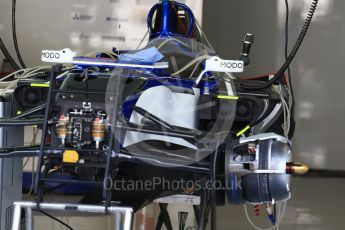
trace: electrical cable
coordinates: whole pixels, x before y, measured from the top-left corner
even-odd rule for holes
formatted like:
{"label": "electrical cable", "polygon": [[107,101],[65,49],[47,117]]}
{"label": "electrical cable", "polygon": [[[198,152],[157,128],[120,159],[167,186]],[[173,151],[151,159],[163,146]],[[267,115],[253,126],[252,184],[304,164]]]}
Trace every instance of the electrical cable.
{"label": "electrical cable", "polygon": [[31,158],[27,158],[24,163],[23,165],[23,169],[26,167],[30,159]]}
{"label": "electrical cable", "polygon": [[9,118],[11,119],[5,118],[7,119],[0,119],[0,127],[13,126],[27,126],[38,125],[42,125],[44,123],[44,119],[17,119]]}
{"label": "electrical cable", "polygon": [[[26,118],[28,116],[40,111],[43,111],[46,107],[46,103],[43,104],[38,106],[32,109],[26,111],[26,112],[19,115],[13,118],[13,119],[17,119]],[[0,121],[1,123],[1,118]]]}
{"label": "electrical cable", "polygon": [[[217,211],[216,196],[215,185],[216,181],[217,165],[217,161],[219,149],[219,147],[218,147],[211,158],[212,159],[211,174],[211,197],[211,230],[217,230]],[[218,145],[218,137],[217,139],[217,147]]]}
{"label": "electrical cable", "polygon": [[284,135],[287,139],[290,130],[291,122],[291,111],[289,106],[284,97],[282,89],[282,87],[284,86],[280,85],[279,92],[277,88],[276,90],[280,97],[281,103],[282,101],[283,109],[284,121],[283,125]]}
{"label": "electrical cable", "polygon": [[[23,169],[24,169],[27,163],[30,159],[32,160],[31,174],[31,183],[29,191],[25,194],[23,194],[23,197],[30,197],[32,193],[34,188],[35,168],[35,157],[30,157],[32,158],[28,158],[23,167]],[[34,127],[33,130],[33,138],[31,142],[31,146],[34,146],[36,143],[37,138],[39,130],[38,128]]]}
{"label": "electrical cable", "polygon": [[147,30],[145,34],[142,38],[141,40],[136,48],[137,51],[141,46],[142,44],[145,40],[149,33],[149,30]]}
{"label": "electrical cable", "polygon": [[15,70],[19,70],[21,69],[17,63],[15,62],[13,58],[8,51],[3,41],[0,36],[0,48],[2,52],[6,59]]}
{"label": "electrical cable", "polygon": [[39,152],[38,150],[19,150],[17,151],[6,152],[2,151],[0,153],[0,159],[8,158],[19,157],[25,158],[26,157],[33,157],[38,156]]}
{"label": "electrical cable", "polygon": [[[287,60],[288,56],[288,52],[289,34],[289,10],[289,4],[288,0],[285,0],[286,13],[285,24],[285,47],[284,52],[285,60]],[[291,69],[289,65],[288,70],[288,79],[291,86]]]}
{"label": "electrical cable", "polygon": [[[33,137],[31,142],[30,145],[33,146],[35,145],[38,133],[38,129],[35,127],[34,126],[32,130],[33,132]],[[28,160],[27,158],[23,165],[23,169],[26,167],[30,159],[29,157]]]}
{"label": "electrical cable", "polygon": [[189,78],[192,79],[199,66],[202,64],[203,60],[201,60],[197,63],[196,64],[192,72],[191,73]]}
{"label": "electrical cable", "polygon": [[208,39],[200,24],[198,21],[199,20],[196,20],[196,24],[203,37],[204,39],[205,37],[205,40],[210,49],[212,49],[214,52],[215,50]]}
{"label": "electrical cable", "polygon": [[30,157],[32,158],[27,158],[32,160],[31,175],[31,183],[29,191],[27,193],[23,194],[23,197],[30,197],[33,191],[34,187],[34,180],[35,176],[34,178],[35,172],[35,157]]}
{"label": "electrical cable", "polygon": [[4,82],[8,79],[17,78],[17,75],[23,75],[24,73],[29,71],[31,69],[20,69],[0,79],[0,82]]}
{"label": "electrical cable", "polygon": [[12,32],[14,45],[17,56],[19,61],[23,68],[26,68],[26,66],[22,58],[19,50],[17,38],[16,31],[16,0],[12,0]]}
{"label": "electrical cable", "polygon": [[66,227],[67,229],[72,230],[73,230],[73,228],[64,222],[53,216],[46,212],[42,210],[39,210],[39,212],[40,212],[46,216],[56,221],[57,222],[58,222],[62,225]]}
{"label": "electrical cable", "polygon": [[257,90],[264,89],[269,87],[277,81],[283,75],[290,65],[298,52],[301,45],[302,44],[307,33],[316,10],[319,0],[312,0],[312,3],[306,19],[301,31],[295,44],[292,50],[284,63],[274,77],[263,85],[259,87],[253,87],[245,86],[244,88],[248,90]]}
{"label": "electrical cable", "polygon": [[249,215],[248,209],[247,208],[247,204],[244,205],[244,211],[247,219],[250,224],[254,229],[259,230],[273,230],[278,226],[279,226],[284,216],[286,208],[286,203],[285,201],[280,204],[280,205],[284,206],[283,207],[280,215],[279,216],[277,221],[275,225],[269,228],[262,228],[257,226],[252,220]]}
{"label": "electrical cable", "polygon": [[182,68],[178,71],[170,75],[175,76],[179,74],[182,73],[187,70],[191,67],[198,63],[199,61],[204,60],[205,60],[211,57],[212,56],[206,55],[202,55],[204,56],[200,56],[196,58],[187,64]]}
{"label": "electrical cable", "polygon": [[[295,101],[294,88],[293,90],[292,79],[291,68],[289,64],[288,70],[287,77],[288,75],[287,82],[287,83],[289,91],[289,97],[288,102],[290,113],[292,114],[294,113]],[[289,4],[288,0],[285,0],[286,13],[285,28],[285,60],[287,60],[288,56],[288,52],[289,34],[289,21],[290,13]]]}
{"label": "electrical cable", "polygon": [[[10,90],[16,87],[18,81],[25,78],[29,78],[37,75],[39,71],[50,68],[51,67],[44,66],[46,67],[38,67],[23,69],[17,71],[1,79],[0,80],[0,87],[3,83],[4,87],[6,84],[6,86],[2,91],[1,89],[0,95],[3,95],[9,92],[7,91]],[[3,81],[12,77],[13,75],[15,79],[15,80],[7,82],[5,82]],[[20,72],[21,74],[18,78],[17,76]]]}
{"label": "electrical cable", "polygon": [[[0,88],[4,88],[0,91],[0,95],[3,95],[7,93],[11,93],[13,88],[17,87],[17,82],[22,79],[35,77],[36,76],[40,74],[42,74],[43,71],[47,71],[51,69],[51,66],[39,66],[33,68],[21,69],[15,72],[10,74],[5,77],[0,79]],[[58,79],[65,77],[70,71],[76,69],[73,67],[74,68],[69,68],[66,66],[64,66],[63,73],[55,78]],[[6,82],[5,80],[12,78],[13,77],[16,79],[11,81]],[[21,75],[18,78],[17,75]]]}
{"label": "electrical cable", "polygon": [[182,45],[186,47],[186,48],[190,48],[190,46],[184,42],[178,39],[171,37],[167,37],[169,38],[163,38],[166,40],[160,44],[157,48],[157,50],[159,50],[167,44],[168,42],[173,41],[177,42],[177,43]]}

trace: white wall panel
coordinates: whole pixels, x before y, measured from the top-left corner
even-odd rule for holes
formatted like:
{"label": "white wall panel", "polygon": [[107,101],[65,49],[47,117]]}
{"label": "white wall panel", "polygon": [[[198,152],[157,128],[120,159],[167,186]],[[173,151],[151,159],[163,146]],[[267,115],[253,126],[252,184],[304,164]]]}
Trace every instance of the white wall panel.
{"label": "white wall panel", "polygon": [[[345,115],[345,89],[344,91],[345,80],[344,76],[345,70],[345,66],[343,63],[345,59],[345,47],[344,43],[345,37],[345,1],[339,0],[321,0],[309,33],[301,50],[292,66],[295,91],[297,95],[296,113],[296,117],[298,124],[294,144],[294,150],[299,160],[307,162],[315,168],[340,170],[344,170],[345,155],[345,151],[343,147],[345,128],[344,113]],[[304,21],[310,6],[311,0],[304,0],[302,1],[290,1],[291,9],[291,19],[290,28],[291,32],[290,41],[294,41]]]}
{"label": "white wall panel", "polygon": [[[307,36],[292,66],[293,80],[296,96],[296,118],[297,122],[296,133],[293,143],[293,151],[295,160],[307,163],[314,168],[323,169],[344,170],[345,152],[343,147],[345,128],[344,116],[345,112],[345,80],[344,76],[345,70],[344,62],[345,58],[345,1],[339,0],[320,0],[318,9]],[[244,32],[251,32],[255,34],[256,40],[252,50],[252,65],[246,69],[244,75],[259,75],[276,72],[283,62],[284,42],[285,5],[284,1],[268,0],[263,1],[251,0],[218,0],[216,5],[213,1],[206,0],[204,6],[204,27],[216,50],[224,57],[237,57],[241,49],[241,40]],[[290,50],[296,39],[301,29],[312,1],[308,0],[289,0],[291,9],[290,24]]]}

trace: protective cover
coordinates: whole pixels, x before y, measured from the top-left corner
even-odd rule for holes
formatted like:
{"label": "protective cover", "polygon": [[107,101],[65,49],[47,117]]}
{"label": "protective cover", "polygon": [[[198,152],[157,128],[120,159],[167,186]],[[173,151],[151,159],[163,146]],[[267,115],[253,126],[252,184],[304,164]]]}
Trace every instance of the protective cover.
{"label": "protective cover", "polygon": [[[151,164],[152,158],[160,163],[169,161],[173,165],[188,165],[200,161],[215,151],[220,144],[224,142],[232,126],[236,111],[236,100],[219,100],[218,110],[215,118],[207,132],[200,130],[200,111],[215,106],[215,101],[206,102],[206,104],[201,103],[200,94],[209,94],[215,97],[219,94],[227,96],[236,96],[231,74],[207,73],[208,80],[197,87],[194,82],[202,71],[204,61],[214,55],[214,50],[208,46],[193,39],[181,37],[162,37],[151,40],[142,50],[128,52],[126,57],[132,57],[134,61],[139,61],[137,54],[150,50],[150,57],[164,56],[158,61],[169,63],[169,69],[159,73],[152,71],[143,71],[123,69],[115,69],[108,84],[108,93],[116,91],[122,99],[119,103],[118,112],[122,110],[125,104],[131,101],[131,106],[140,108],[179,130],[188,131],[195,136],[194,140],[163,135],[148,134],[135,131],[126,131],[124,135],[117,135],[120,143],[132,154],[149,159]],[[133,110],[127,118],[122,118],[140,127],[145,125],[158,126],[141,114]],[[115,101],[106,101],[108,114],[111,114]],[[143,79],[144,83],[136,86],[138,79]],[[135,88],[132,93],[128,94],[128,88]],[[158,127],[163,131],[169,131],[162,127]]]}

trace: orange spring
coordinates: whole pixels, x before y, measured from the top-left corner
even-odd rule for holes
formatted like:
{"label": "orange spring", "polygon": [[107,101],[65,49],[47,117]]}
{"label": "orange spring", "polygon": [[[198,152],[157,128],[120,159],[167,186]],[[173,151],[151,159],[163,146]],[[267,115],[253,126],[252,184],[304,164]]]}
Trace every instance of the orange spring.
{"label": "orange spring", "polygon": [[92,135],[94,139],[104,139],[105,133],[105,125],[103,121],[99,119],[96,119],[93,123],[92,131]]}

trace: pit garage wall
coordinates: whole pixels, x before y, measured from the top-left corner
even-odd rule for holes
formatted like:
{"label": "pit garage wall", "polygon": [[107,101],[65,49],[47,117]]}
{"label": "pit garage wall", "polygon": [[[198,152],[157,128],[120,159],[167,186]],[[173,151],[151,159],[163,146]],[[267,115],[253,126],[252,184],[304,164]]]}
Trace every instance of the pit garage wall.
{"label": "pit garage wall", "polygon": [[[345,77],[345,67],[343,63],[345,59],[345,1],[337,0],[320,0],[318,11],[308,34],[292,67],[293,79],[297,99],[296,110],[297,128],[293,143],[293,152],[296,160],[305,162],[314,168],[321,169],[344,170],[345,152],[343,147],[345,128],[344,116],[345,112]],[[283,62],[285,9],[284,0],[267,0],[263,1],[251,0],[222,0],[214,1],[206,0],[204,4],[204,28],[215,48],[225,58],[238,58],[241,48],[241,40],[244,33],[251,32],[256,35],[256,43],[252,51],[253,62],[244,75],[249,76],[275,72]],[[291,9],[290,34],[290,48],[292,47],[304,22],[311,0],[289,0]]]}
{"label": "pit garage wall", "polygon": [[[298,125],[295,137],[293,150],[296,160],[307,162],[314,168],[344,170],[345,155],[342,145],[345,128],[344,116],[345,108],[344,98],[345,94],[344,86],[345,80],[343,76],[345,72],[345,67],[342,63],[345,58],[345,47],[343,43],[345,35],[345,2],[340,0],[320,0],[318,12],[306,39],[292,67],[294,83],[297,98],[296,115]],[[116,23],[106,22],[105,11],[115,15],[121,3],[135,4],[137,0],[104,0],[100,1],[86,0],[69,0],[53,1],[30,0],[17,2],[18,12],[17,26],[19,42],[24,60],[30,65],[37,65],[41,64],[39,60],[40,51],[47,48],[56,49],[63,47],[71,47],[83,53],[97,48],[101,49],[116,46],[116,42],[100,42],[93,48],[93,42],[81,38],[77,45],[73,46],[73,35],[66,33],[76,28],[76,34],[81,35],[79,29],[94,33],[115,33],[117,29]],[[284,34],[283,30],[285,15],[284,0],[268,0],[262,1],[252,0],[204,0],[203,23],[206,32],[213,45],[222,57],[229,58],[238,58],[241,51],[241,41],[246,31],[256,34],[256,40],[252,52],[252,64],[243,75],[249,76],[275,72],[283,61]],[[309,7],[311,0],[289,0],[291,8],[290,35],[290,48],[296,39]],[[11,0],[2,0],[0,4],[0,33],[9,49],[14,54],[11,31]],[[98,16],[99,20],[76,22],[72,20],[75,14],[87,14],[91,12]],[[200,18],[202,7],[201,0],[191,0],[190,4]],[[154,0],[141,0],[146,12]],[[140,38],[145,30],[135,32]],[[131,15],[129,11],[123,10],[123,14]],[[110,4],[111,8],[103,7]]]}
{"label": "pit garage wall", "polygon": [[[43,65],[40,61],[41,50],[60,50],[64,48],[70,48],[78,52],[79,55],[86,54],[91,51],[102,50],[111,50],[114,46],[118,49],[135,49],[141,41],[147,30],[146,21],[148,12],[154,4],[158,3],[158,0],[58,0],[29,0],[25,1],[17,1],[17,34],[20,50],[25,63],[29,66]],[[0,34],[7,46],[13,56],[15,56],[12,39],[11,20],[11,0],[0,0]],[[185,3],[191,7],[200,23],[202,19],[202,7],[203,0],[183,0],[179,2]]]}

